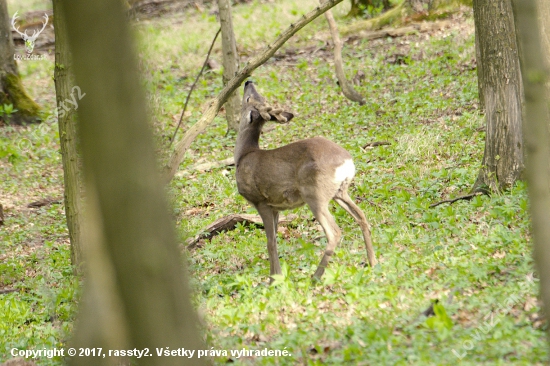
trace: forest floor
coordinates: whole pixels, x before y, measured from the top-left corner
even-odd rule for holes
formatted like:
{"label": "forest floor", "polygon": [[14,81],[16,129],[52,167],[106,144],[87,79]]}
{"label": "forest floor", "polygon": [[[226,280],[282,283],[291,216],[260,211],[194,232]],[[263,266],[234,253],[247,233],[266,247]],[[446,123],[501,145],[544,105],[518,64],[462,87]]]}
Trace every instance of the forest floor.
{"label": "forest floor", "polygon": [[[383,34],[375,40],[370,32],[345,36],[344,59],[349,79],[357,79],[356,88],[368,101],[363,107],[344,99],[336,83],[329,35],[323,16],[301,31],[277,55],[253,73],[253,79],[264,96],[296,114],[291,124],[276,127],[262,135],[261,146],[270,149],[304,138],[322,135],[345,147],[354,157],[357,173],[349,194],[364,211],[372,227],[374,245],[380,263],[373,268],[365,267],[366,255],[360,230],[338,205],[330,206],[344,235],[320,284],[310,281],[327,240],[307,207],[292,211],[298,217],[279,231],[279,250],[284,276],[275,286],[268,286],[269,265],[263,229],[239,224],[235,229],[200,242],[195,250],[185,251],[195,293],[194,299],[205,324],[207,346],[230,353],[216,358],[214,362],[250,365],[342,365],[444,365],[458,363],[468,365],[538,365],[547,364],[546,322],[541,312],[531,250],[526,184],[520,182],[507,192],[430,208],[431,203],[467,193],[476,179],[483,155],[485,131],[478,100],[472,11],[465,9],[435,22],[407,24],[418,30],[399,38]],[[10,358],[10,349],[48,349],[66,346],[76,316],[81,282],[73,274],[62,199],[63,179],[56,122],[24,127],[0,127],[0,201],[5,215],[0,231],[0,363]],[[133,22],[160,163],[167,160],[170,139],[188,92],[218,26],[213,8],[193,9]],[[255,212],[237,192],[233,166],[205,171],[192,169],[198,164],[232,157],[236,134],[227,132],[223,111],[211,127],[195,141],[168,190],[180,243],[198,234],[209,224],[226,215]],[[239,52],[244,62],[295,19],[318,4],[315,0],[254,1],[233,8]],[[44,118],[54,113],[53,54],[45,49],[46,61],[20,61],[19,67],[28,92],[43,106]],[[222,89],[220,69],[206,72],[192,95],[183,131],[197,121],[205,104]],[[288,350],[285,357],[231,357],[230,350],[258,349]],[[9,1],[10,13],[46,9],[47,1],[27,0],[20,2]],[[354,21],[345,17],[347,2],[333,10],[341,27]],[[61,358],[34,360],[40,365],[60,365]],[[219,40],[212,57],[221,64]],[[373,147],[367,145],[381,140],[390,144]]]}

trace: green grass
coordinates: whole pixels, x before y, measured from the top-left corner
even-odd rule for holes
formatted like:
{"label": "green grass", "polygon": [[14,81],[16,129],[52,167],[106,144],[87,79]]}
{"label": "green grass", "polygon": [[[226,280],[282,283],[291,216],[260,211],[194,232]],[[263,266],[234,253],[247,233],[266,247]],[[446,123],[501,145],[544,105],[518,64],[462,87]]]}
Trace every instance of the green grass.
{"label": "green grass", "polygon": [[17,11],[19,11],[20,16],[23,12],[30,11],[43,10],[47,9],[51,9],[52,7],[51,1],[39,0],[7,0],[8,10],[9,14],[13,15]]}
{"label": "green grass", "polygon": [[[373,240],[380,264],[374,268],[365,267],[366,255],[360,230],[341,208],[333,204],[331,209],[344,234],[321,284],[310,281],[327,241],[307,208],[295,210],[299,217],[279,235],[279,249],[284,275],[275,286],[268,286],[269,264],[263,230],[238,224],[235,230],[218,235],[187,255],[197,307],[205,320],[208,345],[219,350],[287,349],[291,357],[217,357],[220,365],[230,358],[237,364],[271,365],[304,364],[361,365],[477,365],[546,364],[548,353],[535,282],[529,281],[533,273],[526,188],[520,181],[510,192],[429,208],[431,203],[469,191],[480,167],[484,144],[483,119],[478,110],[473,26],[470,13],[455,19],[453,28],[434,33],[346,44],[344,58],[350,79],[360,69],[367,76],[357,90],[367,98],[366,106],[354,105],[342,96],[335,81],[330,50],[300,54],[278,61],[271,60],[252,75],[262,94],[297,114],[292,122],[264,134],[260,145],[269,149],[303,138],[322,135],[346,147],[354,157],[358,173],[349,193],[363,209],[373,228]],[[0,167],[0,200],[6,211],[6,225],[0,230],[0,288],[15,288],[19,291],[0,295],[0,362],[8,358],[10,348],[37,349],[65,346],[69,337],[78,303],[79,281],[73,277],[62,205],[55,204],[38,209],[25,208],[27,203],[45,197],[63,195],[57,124],[19,128],[0,128]],[[206,13],[191,12],[138,23],[139,48],[160,160],[168,156],[168,143],[188,90],[217,26],[214,19]],[[222,168],[209,172],[186,172],[172,182],[169,189],[180,241],[194,235],[216,219],[232,213],[255,212],[237,193],[233,168]],[[287,1],[265,4],[257,1],[234,9],[241,52],[250,54],[316,2]],[[181,169],[199,162],[220,160],[232,155],[236,135],[225,136],[225,122],[221,113],[213,125],[192,144]],[[52,60],[20,64],[25,84],[50,114],[54,107]],[[215,71],[206,74],[191,99],[191,115],[184,128],[197,121],[205,103],[221,89],[221,76]],[[322,42],[313,35],[325,26],[321,20],[292,40],[288,50]],[[361,147],[371,141],[389,141],[392,145],[365,149]],[[394,54],[406,54],[404,65],[388,63]],[[435,300],[435,316],[428,318],[421,315]],[[41,359],[39,365],[58,365],[61,359]],[[336,15],[347,12],[343,4]],[[213,56],[220,60],[219,46]]]}

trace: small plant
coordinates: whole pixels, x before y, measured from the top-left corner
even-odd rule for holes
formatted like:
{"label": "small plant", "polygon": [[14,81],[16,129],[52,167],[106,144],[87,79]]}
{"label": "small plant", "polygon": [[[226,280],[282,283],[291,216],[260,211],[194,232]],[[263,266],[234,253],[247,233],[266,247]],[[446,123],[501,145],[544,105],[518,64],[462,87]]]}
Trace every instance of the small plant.
{"label": "small plant", "polygon": [[12,114],[16,113],[18,110],[14,108],[13,104],[2,104],[4,105],[0,105],[0,114],[2,117],[6,122],[9,122],[10,118],[11,118]]}
{"label": "small plant", "polygon": [[450,330],[452,329],[453,325],[452,319],[448,316],[444,307],[437,299],[432,303],[434,315],[426,319],[425,324],[429,329],[435,330],[440,338],[443,339],[447,338],[450,334]]}

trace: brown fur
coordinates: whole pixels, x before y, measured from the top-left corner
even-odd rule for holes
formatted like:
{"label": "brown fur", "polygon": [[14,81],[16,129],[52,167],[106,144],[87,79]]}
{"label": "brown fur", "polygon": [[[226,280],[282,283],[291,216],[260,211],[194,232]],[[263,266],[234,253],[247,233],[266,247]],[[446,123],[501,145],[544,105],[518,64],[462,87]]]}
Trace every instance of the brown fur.
{"label": "brown fur", "polygon": [[321,278],[328,261],[341,237],[340,231],[328,209],[329,202],[333,199],[355,218],[361,227],[366,246],[370,266],[377,264],[371,240],[369,225],[363,213],[348,196],[347,191],[352,178],[339,182],[334,181],[336,169],[344,164],[345,160],[351,160],[351,155],[340,146],[322,137],[316,137],[295,142],[273,150],[260,150],[259,145],[259,137],[263,126],[267,120],[282,123],[288,122],[293,118],[293,114],[272,108],[256,90],[252,81],[245,84],[240,125],[235,149],[236,177],[239,193],[255,206],[264,222],[268,243],[268,250],[270,262],[270,275],[281,273],[277,251],[276,236],[279,211],[296,208],[307,204],[323,228],[327,237],[327,248],[314,277]]}

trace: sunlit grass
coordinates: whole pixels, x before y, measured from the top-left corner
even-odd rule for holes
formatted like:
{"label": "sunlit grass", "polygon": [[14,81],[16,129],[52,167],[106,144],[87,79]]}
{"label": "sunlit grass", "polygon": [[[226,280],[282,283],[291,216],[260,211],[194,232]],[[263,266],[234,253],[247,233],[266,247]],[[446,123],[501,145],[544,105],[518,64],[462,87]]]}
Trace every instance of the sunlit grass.
{"label": "sunlit grass", "polygon": [[[347,44],[343,52],[349,78],[361,69],[366,79],[356,88],[368,101],[361,107],[343,98],[335,81],[330,47],[312,55],[307,52],[261,66],[252,76],[263,95],[297,114],[293,122],[262,134],[261,147],[272,148],[304,138],[322,135],[344,146],[353,155],[358,172],[349,193],[368,216],[380,265],[373,268],[365,267],[366,255],[359,228],[337,204],[330,207],[343,231],[343,241],[337,248],[321,284],[310,281],[327,241],[308,208],[294,210],[299,217],[279,233],[279,251],[285,275],[274,287],[267,286],[269,270],[265,235],[260,228],[239,225],[232,231],[222,233],[187,254],[194,292],[194,300],[207,325],[205,331],[209,346],[218,349],[288,349],[291,358],[231,358],[237,364],[427,365],[462,364],[543,364],[548,356],[535,285],[528,281],[534,270],[531,256],[526,186],[519,182],[510,192],[429,208],[431,203],[469,191],[478,173],[484,148],[483,117],[478,110],[476,71],[471,66],[474,53],[473,19],[468,14],[454,20],[453,28],[427,34],[372,41],[358,40]],[[56,123],[46,127],[4,128],[0,130],[0,150],[9,152],[0,159],[0,200],[6,212],[6,225],[0,230],[0,286],[19,290],[0,296],[1,362],[8,358],[9,348],[51,348],[66,345],[77,308],[78,283],[72,275],[62,205],[55,204],[38,209],[27,209],[26,204],[40,198],[62,196],[62,176]],[[201,13],[193,10],[135,24],[143,76],[161,161],[169,154],[168,137],[173,133],[184,99],[217,28],[215,17],[206,9]],[[214,220],[232,213],[255,213],[248,203],[237,193],[233,168],[225,167],[208,172],[188,171],[172,181],[168,189],[180,241],[195,235]],[[255,2],[234,8],[235,30],[243,57],[251,55],[317,1]],[[232,156],[236,134],[227,134],[223,112],[192,145],[180,169],[185,170],[197,162],[216,161]],[[51,60],[38,64],[19,65],[28,89],[51,112],[54,102]],[[197,121],[203,107],[221,88],[220,72],[208,72],[198,85],[190,103],[191,116],[182,129]],[[316,33],[326,28],[323,19],[300,32],[286,49],[317,43]],[[427,319],[422,314],[436,299],[446,312]],[[395,54],[407,54],[407,63],[395,64],[389,62]],[[484,324],[492,313],[500,315],[498,323],[488,329]],[[391,145],[369,148],[362,147],[372,141],[389,141]],[[339,23],[347,10],[347,1],[336,10]],[[511,296],[518,300],[509,308],[502,307]],[[32,148],[25,150],[21,140],[30,140]],[[54,359],[39,364],[56,365],[62,360]],[[229,360],[222,357],[214,360],[221,365]],[[218,44],[213,57],[221,57]]]}

